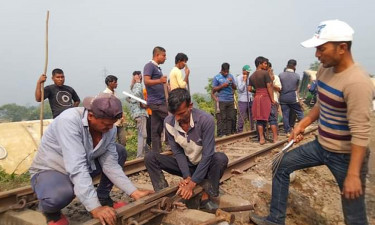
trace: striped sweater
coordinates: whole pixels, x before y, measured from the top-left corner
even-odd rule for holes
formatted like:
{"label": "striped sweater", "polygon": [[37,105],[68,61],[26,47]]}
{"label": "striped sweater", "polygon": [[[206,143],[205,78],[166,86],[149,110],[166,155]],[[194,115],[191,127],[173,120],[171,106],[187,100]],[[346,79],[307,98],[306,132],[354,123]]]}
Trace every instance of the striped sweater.
{"label": "striped sweater", "polygon": [[339,153],[351,153],[351,144],[365,147],[369,144],[371,127],[370,122],[370,116],[373,96],[375,92],[374,86],[371,81],[367,72],[357,64],[355,64],[340,73],[334,73],[332,68],[326,68],[320,67],[317,74],[318,84],[318,106],[320,107],[319,124],[318,130],[319,134],[318,138],[319,142],[326,150]]}

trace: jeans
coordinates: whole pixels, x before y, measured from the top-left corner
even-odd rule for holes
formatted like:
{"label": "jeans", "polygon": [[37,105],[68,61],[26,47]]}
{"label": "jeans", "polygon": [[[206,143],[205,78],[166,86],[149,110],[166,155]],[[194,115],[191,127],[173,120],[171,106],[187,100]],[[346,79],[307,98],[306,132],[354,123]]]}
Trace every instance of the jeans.
{"label": "jeans", "polygon": [[230,102],[219,102],[220,114],[221,119],[223,124],[223,131],[222,135],[230,135],[232,132],[232,124],[234,120],[235,116],[234,109],[234,102],[232,101],[228,101]]}
{"label": "jeans", "polygon": [[304,114],[300,104],[297,102],[298,103],[286,104],[281,104],[281,107],[283,115],[283,119],[284,129],[286,133],[289,133],[291,129],[291,125],[294,125],[294,121],[290,121],[290,114],[292,109],[296,114],[299,121],[300,120],[304,118]]}
{"label": "jeans", "polygon": [[[168,184],[166,180],[162,171],[163,170],[173,175],[182,176],[182,174],[177,162],[177,160],[173,157],[155,153],[156,152],[148,152],[145,157],[145,165],[150,176],[153,187],[156,192],[168,187]],[[227,168],[228,160],[227,156],[223,153],[219,152],[215,152],[213,156],[206,175],[205,179],[201,184],[203,188],[210,196],[215,197],[219,196],[219,188],[220,180],[226,168]],[[190,163],[188,163],[190,172],[193,175],[198,165],[193,165]]]}
{"label": "jeans", "polygon": [[[58,212],[66,206],[73,200],[75,196],[74,192],[73,185],[68,175],[59,172],[54,170],[47,170],[34,175],[31,180],[31,185],[33,189],[36,194],[39,201],[39,206],[40,210],[44,213],[53,213]],[[104,173],[103,173],[99,184],[97,188],[97,194],[98,198],[108,198],[111,190],[113,186],[113,184]],[[125,149],[121,144],[116,144],[116,148],[118,155],[118,162],[122,167],[127,159],[127,154]],[[95,160],[96,167],[97,169],[90,174],[92,178],[102,173],[102,169],[98,161],[99,160]]]}
{"label": "jeans", "polygon": [[152,147],[152,151],[159,152],[161,152],[161,139],[164,123],[163,125],[164,121],[168,114],[167,105],[165,104],[149,104],[150,109],[152,110],[151,121],[151,135]]}
{"label": "jeans", "polygon": [[[351,155],[349,154],[335,153],[327,151],[319,144],[317,140],[315,140],[286,153],[283,158],[277,170],[272,182],[272,196],[270,209],[270,213],[267,220],[277,223],[283,224],[285,223],[289,183],[290,181],[289,176],[293,171],[305,168],[322,165],[326,165],[334,176],[338,184],[341,191],[342,191],[344,181],[346,177]],[[344,216],[345,223],[351,225],[364,225],[368,224],[366,214],[365,197],[364,194],[355,199],[346,199],[343,195],[341,199]],[[363,162],[360,176],[362,184],[363,192],[365,192],[365,178],[368,171],[368,166],[369,152],[367,149],[367,154]]]}

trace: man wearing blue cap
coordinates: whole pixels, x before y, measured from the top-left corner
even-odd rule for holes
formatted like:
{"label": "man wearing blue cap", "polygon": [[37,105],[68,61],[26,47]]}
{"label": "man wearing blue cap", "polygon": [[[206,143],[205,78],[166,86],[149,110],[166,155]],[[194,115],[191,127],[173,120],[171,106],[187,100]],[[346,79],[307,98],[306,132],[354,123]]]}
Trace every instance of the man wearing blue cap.
{"label": "man wearing blue cap", "polygon": [[[135,200],[147,195],[152,191],[142,191],[137,189],[123,172],[122,167],[126,160],[127,155],[123,146],[115,143],[116,129],[113,125],[118,119],[122,118],[122,104],[113,94],[102,93],[97,96],[85,98],[83,103],[84,107],[72,108],[65,110],[50,124],[43,137],[37,153],[30,168],[31,180],[31,185],[39,200],[39,207],[47,219],[48,225],[65,225],[70,224],[65,216],[61,214],[61,209],[68,205],[76,196],[89,212],[103,224],[115,225],[116,217],[114,208],[118,208],[126,204],[120,202],[116,203],[108,196],[114,184]],[[92,177],[102,174],[98,189],[93,187]]]}
{"label": "man wearing blue cap", "polygon": [[293,171],[315,166],[326,165],[334,176],[341,191],[342,206],[345,223],[351,225],[364,225],[368,224],[366,213],[365,196],[365,180],[368,170],[369,148],[371,126],[370,117],[372,101],[375,91],[368,74],[361,66],[354,62],[351,52],[351,47],[354,31],[347,23],[337,20],[331,20],[320,23],[313,38],[301,43],[305,47],[316,47],[315,56],[322,62],[317,72],[318,88],[318,101],[308,114],[294,129],[289,139],[299,143],[303,138],[303,134],[307,126],[318,119],[318,139],[300,146],[293,150],[286,153],[282,159],[279,166],[274,173],[272,184],[272,195],[270,213],[267,217],[263,218],[251,214],[251,220],[256,224],[285,224],[290,175]]}

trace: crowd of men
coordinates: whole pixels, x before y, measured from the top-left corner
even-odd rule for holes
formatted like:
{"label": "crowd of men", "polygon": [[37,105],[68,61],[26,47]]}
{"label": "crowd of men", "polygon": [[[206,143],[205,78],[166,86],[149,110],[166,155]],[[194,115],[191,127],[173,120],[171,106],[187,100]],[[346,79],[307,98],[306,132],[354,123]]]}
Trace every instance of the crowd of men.
{"label": "crowd of men", "polygon": [[[114,184],[135,200],[169,187],[162,171],[182,177],[176,193],[184,199],[191,199],[195,185],[201,185],[204,190],[200,200],[200,208],[209,210],[218,209],[216,200],[219,195],[220,180],[228,164],[228,156],[215,150],[215,121],[212,115],[193,107],[189,90],[189,80],[190,70],[187,65],[188,57],[183,53],[178,53],[175,58],[175,66],[169,74],[169,81],[160,66],[166,61],[166,50],[158,45],[153,49],[152,58],[144,67],[143,72],[134,70],[130,89],[133,97],[129,98],[132,119],[136,120],[138,139],[137,157],[143,157],[154,190],[138,190],[121,169],[127,157],[122,104],[115,91],[119,79],[111,74],[105,78],[106,89],[93,97],[86,97],[83,101],[83,107],[79,107],[80,99],[72,87],[64,85],[65,78],[62,69],[56,69],[51,73],[54,84],[41,89],[47,75],[41,75],[36,86],[35,97],[37,101],[49,99],[54,119],[44,134],[30,170],[32,187],[39,200],[39,207],[45,216],[49,225],[66,225],[70,223],[61,212],[76,196],[90,213],[103,224],[116,225],[116,209],[125,205],[125,202],[114,202],[109,195]],[[218,137],[243,131],[247,120],[250,128],[257,130],[260,145],[266,142],[265,130],[270,126],[272,133],[272,142],[278,141],[278,112],[281,107],[285,132],[296,142],[301,141],[306,127],[317,119],[319,127],[318,139],[301,146],[285,154],[273,177],[272,196],[269,216],[262,218],[253,213],[250,218],[255,224],[285,224],[289,181],[289,174],[296,170],[317,165],[327,165],[335,177],[341,190],[344,216],[346,224],[367,224],[364,189],[369,151],[368,147],[370,128],[369,118],[374,89],[367,73],[353,61],[350,51],[353,31],[345,22],[334,20],[321,23],[313,38],[301,44],[305,47],[316,47],[316,55],[322,64],[318,71],[316,104],[305,118],[297,94],[300,76],[295,72],[297,63],[293,58],[288,61],[284,72],[276,76],[273,71],[272,65],[267,58],[260,56],[255,59],[255,70],[252,74],[249,64],[242,67],[242,74],[236,78],[230,72],[230,64],[222,63],[220,72],[213,77],[211,94],[215,102]],[[163,141],[167,142],[173,153],[173,158],[160,154]],[[98,188],[93,187],[92,177],[102,174]],[[295,118],[301,120],[295,127]]]}

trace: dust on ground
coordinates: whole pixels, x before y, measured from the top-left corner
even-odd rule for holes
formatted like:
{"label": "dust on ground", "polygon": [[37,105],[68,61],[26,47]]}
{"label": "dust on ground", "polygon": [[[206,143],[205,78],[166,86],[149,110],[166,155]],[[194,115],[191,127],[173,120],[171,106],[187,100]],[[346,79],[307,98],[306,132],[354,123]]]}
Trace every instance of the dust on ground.
{"label": "dust on ground", "polygon": [[[291,225],[344,225],[341,204],[341,194],[334,178],[326,166],[320,166],[296,171],[294,181],[290,184],[286,224]],[[244,199],[257,204],[255,212],[261,215],[267,215],[269,211],[269,206],[271,195],[271,187],[270,158],[260,157],[257,160],[258,164],[242,174],[233,177],[229,180],[224,182],[220,188],[222,193],[238,196]],[[369,220],[369,224],[375,224],[375,152],[370,156],[369,172],[366,183],[366,195],[367,213]],[[74,200],[69,206],[64,209],[63,213],[67,214],[70,220],[72,225],[80,224],[85,221],[91,218],[90,214],[83,207],[78,200]],[[133,182],[150,187],[150,179],[147,172],[142,172],[137,175],[130,178]],[[120,200],[129,202],[133,201],[118,189],[111,192],[111,197],[116,201]],[[170,185],[176,185],[180,178],[165,174]],[[372,128],[370,148],[375,150],[375,129]],[[373,113],[371,119],[372,127],[375,127],[375,113]],[[309,135],[304,142],[311,141],[316,137]],[[249,225],[253,223],[242,223],[236,222],[235,225]]]}
{"label": "dust on ground", "polygon": [[[320,166],[296,171],[294,181],[290,184],[286,224],[291,225],[326,225],[345,225],[341,205],[341,195],[337,184],[332,174],[326,166]],[[271,196],[272,176],[270,172],[270,161],[269,157],[259,157],[257,160],[257,165],[242,174],[232,178],[220,186],[225,193],[240,197],[251,202],[256,203],[256,213],[264,216],[268,215]],[[366,199],[367,215],[369,220],[369,224],[375,224],[375,153],[371,152],[374,154],[370,154],[369,171],[366,181]],[[375,129],[372,129],[371,138],[370,149],[375,149]],[[373,113],[371,119],[372,127],[375,128],[375,113]],[[309,137],[305,138],[304,142],[313,140],[314,136],[310,135]],[[238,224],[253,224],[252,223],[235,223]]]}

